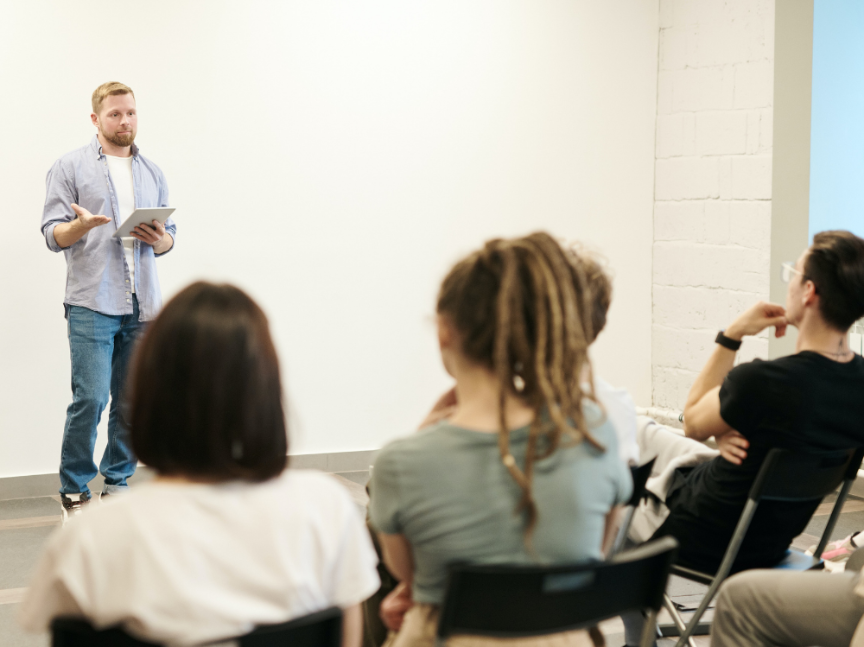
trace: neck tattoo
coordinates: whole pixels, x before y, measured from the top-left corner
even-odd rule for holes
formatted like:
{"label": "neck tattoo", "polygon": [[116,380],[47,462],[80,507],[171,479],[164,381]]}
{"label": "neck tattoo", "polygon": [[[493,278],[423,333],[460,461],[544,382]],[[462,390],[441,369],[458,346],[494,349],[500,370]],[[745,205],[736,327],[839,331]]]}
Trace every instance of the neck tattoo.
{"label": "neck tattoo", "polygon": [[816,351],[819,353],[828,356],[839,358],[845,357],[854,353],[848,348],[844,348],[843,340],[841,340],[838,345],[838,351],[834,352],[830,351]]}

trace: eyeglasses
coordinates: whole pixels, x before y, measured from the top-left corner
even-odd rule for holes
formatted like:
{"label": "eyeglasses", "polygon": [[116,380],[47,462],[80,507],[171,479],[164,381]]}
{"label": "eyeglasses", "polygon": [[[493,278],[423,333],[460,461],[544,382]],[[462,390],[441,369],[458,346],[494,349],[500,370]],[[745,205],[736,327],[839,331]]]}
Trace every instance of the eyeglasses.
{"label": "eyeglasses", "polygon": [[803,272],[797,270],[792,262],[786,262],[781,265],[782,272],[781,276],[783,283],[788,283],[791,281],[793,274],[799,274],[803,276]]}

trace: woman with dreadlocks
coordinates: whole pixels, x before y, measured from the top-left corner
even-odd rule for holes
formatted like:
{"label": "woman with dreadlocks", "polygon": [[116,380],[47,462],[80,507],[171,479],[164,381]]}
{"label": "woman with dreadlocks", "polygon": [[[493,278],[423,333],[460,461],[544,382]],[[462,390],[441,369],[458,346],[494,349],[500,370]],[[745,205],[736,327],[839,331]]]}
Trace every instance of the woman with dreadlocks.
{"label": "woman with dreadlocks", "polygon": [[[588,346],[592,339],[590,287],[581,265],[547,233],[537,233],[521,238],[492,241],[454,266],[441,285],[437,306],[439,343],[444,367],[455,380],[456,408],[450,417],[408,437],[390,443],[380,451],[372,473],[370,518],[380,537],[385,563],[401,583],[382,610],[385,621],[397,634],[390,636],[394,647],[432,644],[450,563],[560,564],[602,558],[602,545],[613,507],[626,501],[632,488],[628,470],[618,456],[615,432],[598,405],[591,388]],[[577,631],[526,641],[538,645],[591,645],[586,631]],[[484,638],[459,638],[473,645],[496,641]],[[403,615],[397,611],[400,603],[409,610]]]}

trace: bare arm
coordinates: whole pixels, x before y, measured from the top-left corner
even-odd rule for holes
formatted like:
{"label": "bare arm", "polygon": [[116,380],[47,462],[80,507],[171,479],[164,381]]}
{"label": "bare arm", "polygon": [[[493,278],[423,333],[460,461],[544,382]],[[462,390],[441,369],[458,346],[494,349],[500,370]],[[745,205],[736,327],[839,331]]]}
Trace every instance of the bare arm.
{"label": "bare arm", "polygon": [[379,533],[378,537],[382,548],[383,560],[388,570],[399,580],[404,583],[408,584],[412,583],[414,567],[411,546],[403,534],[389,534]]}
{"label": "bare arm", "polygon": [[342,647],[360,647],[362,643],[363,631],[363,618],[361,604],[357,604],[343,610]]}
{"label": "bare arm", "polygon": [[[720,388],[726,376],[734,366],[735,351],[724,348],[718,344],[714,349],[709,360],[698,376],[690,390],[684,412],[684,431],[688,437],[698,440],[706,440],[712,436],[718,437],[729,432],[732,428],[721,418],[719,394]],[[784,308],[778,305],[760,302],[746,311],[723,333],[732,340],[741,341],[744,336],[755,335],[770,326],[775,326],[775,336],[780,337],[784,335],[787,325]]]}
{"label": "bare arm", "polygon": [[79,240],[89,231],[94,228],[111,222],[111,218],[103,215],[96,215],[92,214],[87,210],[73,203],[71,206],[76,214],[76,218],[70,222],[57,224],[53,231],[53,235],[58,245],[63,248],[68,248]]}
{"label": "bare arm", "polygon": [[685,435],[696,440],[704,441],[713,436],[719,436],[727,432],[731,429],[720,416],[720,405],[719,392],[723,381],[733,365],[735,352],[717,345],[713,352],[711,357],[691,388],[687,403],[684,411],[684,427]]}
{"label": "bare arm", "polygon": [[602,543],[602,553],[607,556],[613,544],[618,532],[621,522],[623,506],[615,506],[606,515],[604,527],[604,535]]}
{"label": "bare arm", "polygon": [[165,253],[173,247],[174,241],[170,234],[166,233],[162,240],[157,244],[153,245],[155,254],[160,254]]}
{"label": "bare arm", "polygon": [[391,535],[379,533],[378,537],[382,550],[382,555],[385,566],[401,583],[382,600],[379,611],[380,617],[387,628],[392,631],[400,631],[405,615],[413,604],[412,595],[412,584],[414,568],[411,547],[404,535],[400,534]]}

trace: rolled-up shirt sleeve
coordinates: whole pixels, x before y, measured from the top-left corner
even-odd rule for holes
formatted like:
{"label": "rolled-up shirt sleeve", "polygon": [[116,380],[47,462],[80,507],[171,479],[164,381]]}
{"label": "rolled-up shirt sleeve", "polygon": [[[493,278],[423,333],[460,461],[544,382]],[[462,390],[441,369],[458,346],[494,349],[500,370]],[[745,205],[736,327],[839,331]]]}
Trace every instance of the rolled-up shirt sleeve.
{"label": "rolled-up shirt sleeve", "polygon": [[[173,250],[177,240],[176,232],[177,230],[176,224],[171,217],[166,219],[164,224],[166,232],[171,235],[173,242],[172,246],[167,250],[159,254],[154,254],[158,257],[166,254]],[[159,207],[169,207],[169,192],[167,182],[160,169],[160,188]]]}
{"label": "rolled-up shirt sleeve", "polygon": [[75,215],[71,207],[71,203],[77,203],[78,197],[74,184],[69,178],[63,166],[63,160],[58,160],[50,169],[46,178],[46,197],[41,224],[41,230],[49,249],[54,252],[59,252],[63,250],[54,237],[54,229],[58,224],[67,223],[75,219]]}
{"label": "rolled-up shirt sleeve", "polygon": [[62,252],[63,248],[58,245],[54,237],[54,228],[61,223],[70,222],[75,219],[75,213],[72,209],[72,202],[78,202],[78,193],[73,182],[69,178],[63,166],[63,160],[57,160],[45,179],[45,207],[42,211],[42,234],[45,238],[45,243],[52,252]]}

